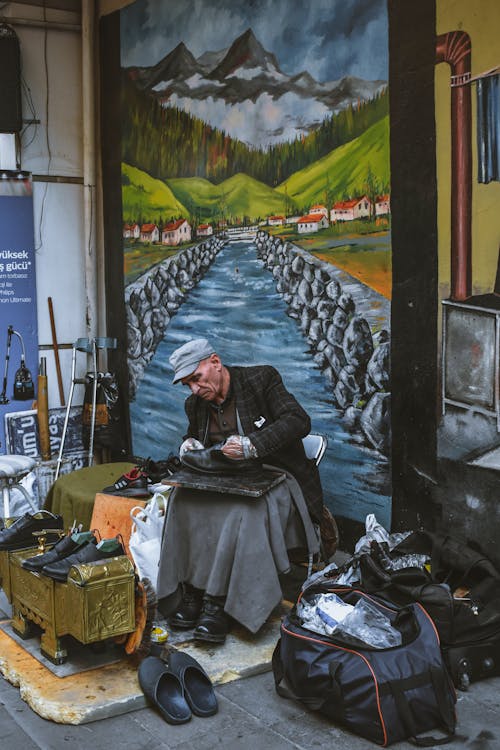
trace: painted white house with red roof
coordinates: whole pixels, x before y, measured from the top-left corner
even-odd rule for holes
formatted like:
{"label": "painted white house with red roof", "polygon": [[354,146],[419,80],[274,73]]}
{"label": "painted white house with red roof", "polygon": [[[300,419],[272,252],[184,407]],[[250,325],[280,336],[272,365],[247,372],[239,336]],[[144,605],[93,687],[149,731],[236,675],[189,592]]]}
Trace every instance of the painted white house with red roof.
{"label": "painted white house with red roof", "polygon": [[321,204],[316,204],[312,206],[311,206],[309,210],[309,214],[317,214],[321,213],[322,214],[328,219],[328,210],[325,205]]}
{"label": "painted white house with red roof", "polygon": [[365,195],[361,197],[335,203],[331,209],[330,216],[332,222],[341,221],[351,221],[362,218],[369,218],[371,214],[372,201]]}
{"label": "painted white house with red roof", "polygon": [[301,217],[297,223],[297,228],[299,233],[303,233],[316,232],[329,226],[328,219],[321,213],[317,213],[315,214],[309,214]]}
{"label": "painted white house with red roof", "polygon": [[271,226],[282,226],[284,225],[286,220],[284,216],[280,215],[277,215],[273,216],[269,216],[268,219],[268,225]]}
{"label": "painted white house with red roof", "polygon": [[140,231],[140,242],[158,242],[159,238],[159,229],[157,225],[150,223],[146,223],[141,226]]}
{"label": "painted white house with red roof", "polygon": [[386,195],[377,196],[375,202],[375,216],[382,216],[390,214],[390,194],[384,194]]}
{"label": "painted white house with red roof", "polygon": [[182,218],[169,223],[163,228],[162,235],[162,244],[175,246],[180,244],[182,242],[186,242],[190,241],[192,232],[191,225],[184,219]]}
{"label": "painted white house with red roof", "polygon": [[197,228],[197,236],[211,236],[213,233],[213,226],[210,224],[200,224]]}
{"label": "painted white house with red roof", "polygon": [[131,224],[124,224],[123,231],[123,239],[132,239],[136,240],[140,238],[141,231],[140,227],[136,222]]}

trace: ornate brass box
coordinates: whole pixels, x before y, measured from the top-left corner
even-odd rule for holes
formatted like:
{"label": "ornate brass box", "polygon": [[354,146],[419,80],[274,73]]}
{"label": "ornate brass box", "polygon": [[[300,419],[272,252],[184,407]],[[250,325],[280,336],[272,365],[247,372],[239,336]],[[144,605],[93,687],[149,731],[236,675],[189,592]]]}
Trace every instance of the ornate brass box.
{"label": "ornate brass box", "polygon": [[61,583],[41,574],[24,569],[21,564],[24,559],[34,554],[33,548],[10,553],[10,598],[12,605],[12,628],[23,638],[29,637],[32,622],[44,630],[41,639],[41,652],[55,663],[63,663],[68,655],[61,640],[62,636],[70,635],[83,644],[88,644],[132,632],[135,627],[134,596],[134,569],[129,559],[124,555],[89,564],[76,565],[70,569],[67,582]]}
{"label": "ornate brass box", "polygon": [[[9,602],[12,602],[11,593],[11,581],[10,556],[14,553],[4,550],[0,550],[0,586],[3,590]],[[29,551],[33,555],[33,550],[30,546]],[[25,553],[25,550],[21,551]]]}
{"label": "ornate brass box", "polygon": [[2,550],[0,553],[0,585],[4,591],[6,596],[9,601],[11,601],[10,590],[10,579],[9,556],[9,552]]}

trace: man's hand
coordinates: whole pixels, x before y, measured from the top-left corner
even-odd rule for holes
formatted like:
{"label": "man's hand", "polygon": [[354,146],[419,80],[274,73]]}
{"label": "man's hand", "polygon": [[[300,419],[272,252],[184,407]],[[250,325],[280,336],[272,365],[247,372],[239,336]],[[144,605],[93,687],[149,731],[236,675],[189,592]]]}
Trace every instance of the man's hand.
{"label": "man's hand", "polygon": [[194,438],[187,438],[181,445],[179,450],[179,454],[180,458],[188,451],[204,449],[204,445],[201,442]]}
{"label": "man's hand", "polygon": [[233,435],[227,439],[222,448],[222,451],[227,458],[239,460],[253,458],[257,458],[257,453],[255,448],[247,436]]}
{"label": "man's hand", "polygon": [[233,459],[243,459],[244,457],[243,447],[241,441],[241,437],[238,435],[233,435],[228,438],[222,447],[222,451],[226,457]]}

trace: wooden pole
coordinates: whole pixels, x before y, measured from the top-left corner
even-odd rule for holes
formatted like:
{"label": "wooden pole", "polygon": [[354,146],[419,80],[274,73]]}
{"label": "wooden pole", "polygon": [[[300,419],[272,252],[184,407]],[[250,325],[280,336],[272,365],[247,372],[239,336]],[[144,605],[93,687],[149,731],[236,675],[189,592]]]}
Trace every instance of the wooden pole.
{"label": "wooden pole", "polygon": [[60,401],[61,406],[65,406],[65,399],[61,371],[58,346],[52,302],[52,298],[48,296],[48,303],[52,337],[54,351],[56,370]]}
{"label": "wooden pole", "polygon": [[39,431],[40,447],[41,456],[43,461],[49,461],[51,457],[50,444],[49,422],[48,415],[48,392],[46,370],[46,361],[42,356],[38,378],[37,411],[37,415]]}

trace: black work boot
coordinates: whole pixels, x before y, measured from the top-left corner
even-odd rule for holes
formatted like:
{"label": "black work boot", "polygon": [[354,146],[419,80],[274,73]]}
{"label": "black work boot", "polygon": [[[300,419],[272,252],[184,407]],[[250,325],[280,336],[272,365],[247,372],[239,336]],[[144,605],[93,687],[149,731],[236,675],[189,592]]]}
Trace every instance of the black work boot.
{"label": "black work boot", "polygon": [[213,643],[224,643],[228,630],[228,618],[224,611],[225,597],[216,597],[205,595],[203,602],[203,608],[196,627],[192,636],[197,640],[206,641]]}
{"label": "black work boot", "polygon": [[203,600],[203,591],[195,588],[189,584],[185,583],[182,600],[177,610],[168,619],[170,627],[180,629],[186,629],[193,628],[197,623],[202,608]]}

